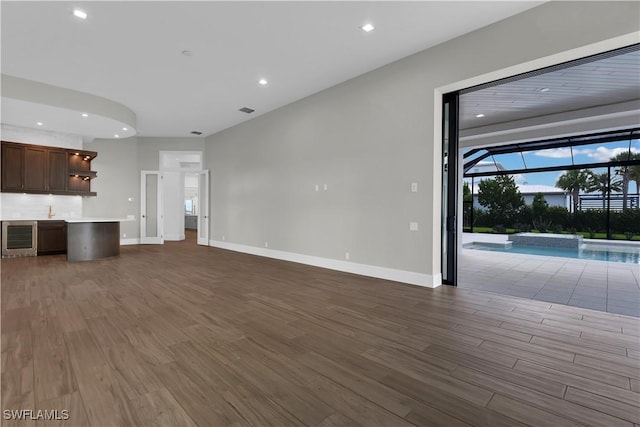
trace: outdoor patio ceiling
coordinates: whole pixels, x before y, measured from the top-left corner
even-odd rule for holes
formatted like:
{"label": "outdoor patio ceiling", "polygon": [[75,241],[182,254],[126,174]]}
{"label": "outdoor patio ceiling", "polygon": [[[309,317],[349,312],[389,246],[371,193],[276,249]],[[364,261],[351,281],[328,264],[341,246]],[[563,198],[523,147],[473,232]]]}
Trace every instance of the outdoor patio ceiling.
{"label": "outdoor patio ceiling", "polygon": [[468,130],[513,122],[534,117],[542,117],[564,112],[583,110],[605,105],[619,104],[640,98],[640,43],[584,58],[468,88],[460,91],[460,130]]}

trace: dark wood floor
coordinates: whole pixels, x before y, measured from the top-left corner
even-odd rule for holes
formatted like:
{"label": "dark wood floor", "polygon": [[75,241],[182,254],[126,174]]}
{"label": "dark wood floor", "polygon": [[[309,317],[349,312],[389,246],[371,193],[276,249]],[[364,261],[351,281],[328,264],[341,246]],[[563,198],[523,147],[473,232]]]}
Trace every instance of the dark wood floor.
{"label": "dark wood floor", "polygon": [[1,260],[2,320],[2,409],[70,410],[69,421],[3,421],[3,425],[180,426],[411,426],[576,426],[631,426],[640,424],[640,324],[635,318],[449,287],[432,290],[194,245],[192,240],[156,246],[124,246],[119,258],[87,263],[66,263],[64,256]]}

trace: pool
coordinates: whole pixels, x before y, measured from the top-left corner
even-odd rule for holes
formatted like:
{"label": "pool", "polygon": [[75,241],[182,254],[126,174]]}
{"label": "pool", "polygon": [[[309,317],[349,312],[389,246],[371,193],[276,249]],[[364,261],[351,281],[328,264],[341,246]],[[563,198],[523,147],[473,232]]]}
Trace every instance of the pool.
{"label": "pool", "polygon": [[533,255],[559,257],[616,262],[640,264],[640,247],[616,245],[591,244],[585,243],[578,250],[574,249],[542,247],[502,245],[496,244],[477,242],[463,245],[464,248],[497,252],[516,253]]}

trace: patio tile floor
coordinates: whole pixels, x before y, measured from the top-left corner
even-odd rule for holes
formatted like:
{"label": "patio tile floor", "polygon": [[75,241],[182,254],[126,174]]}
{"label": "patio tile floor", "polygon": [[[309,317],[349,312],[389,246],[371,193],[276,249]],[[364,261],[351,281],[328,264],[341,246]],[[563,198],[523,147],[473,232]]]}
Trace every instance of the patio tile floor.
{"label": "patio tile floor", "polygon": [[[632,316],[640,317],[640,265],[636,264],[589,260],[508,253],[499,253],[500,257],[487,256],[488,252],[474,249],[463,249],[458,255],[458,286],[462,288],[475,289],[536,300],[550,302]],[[474,238],[466,235],[466,241]],[[488,238],[499,239],[497,235]]]}

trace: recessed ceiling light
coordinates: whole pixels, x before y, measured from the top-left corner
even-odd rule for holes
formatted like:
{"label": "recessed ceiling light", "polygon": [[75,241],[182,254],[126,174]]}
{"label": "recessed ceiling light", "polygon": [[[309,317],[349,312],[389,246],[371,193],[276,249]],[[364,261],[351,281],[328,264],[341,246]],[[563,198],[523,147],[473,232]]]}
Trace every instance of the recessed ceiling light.
{"label": "recessed ceiling light", "polygon": [[119,138],[119,135],[117,134],[114,135],[115,138]]}
{"label": "recessed ceiling light", "polygon": [[545,88],[540,89],[540,92],[546,92],[550,91],[550,89],[545,87]]}
{"label": "recessed ceiling light", "polygon": [[248,107],[242,107],[244,108],[240,108],[239,111],[242,112],[249,114],[254,112],[255,110]]}
{"label": "recessed ceiling light", "polygon": [[82,113],[82,117],[86,117],[84,118],[88,117],[88,114],[87,113]]}
{"label": "recessed ceiling light", "polygon": [[81,19],[86,19],[88,15],[87,14],[87,13],[81,10],[77,9],[76,8],[73,12],[73,15]]}
{"label": "recessed ceiling light", "polygon": [[371,23],[367,23],[361,27],[362,30],[368,33],[374,30],[375,28]]}
{"label": "recessed ceiling light", "polygon": [[128,131],[128,128],[127,127],[123,127],[122,130],[124,131]]}
{"label": "recessed ceiling light", "polygon": [[36,126],[43,126],[43,124],[44,123],[40,122],[35,123],[38,125]]}
{"label": "recessed ceiling light", "polygon": [[257,82],[261,85],[267,85],[268,83],[269,82],[265,79],[263,78],[261,79]]}
{"label": "recessed ceiling light", "polygon": [[481,113],[478,114],[474,117],[479,118],[485,117],[485,115]]}

